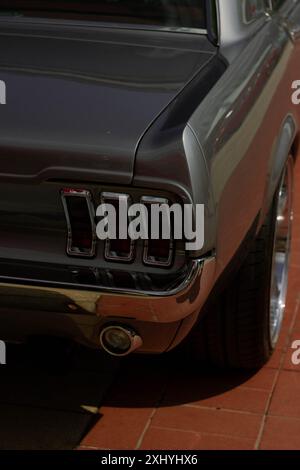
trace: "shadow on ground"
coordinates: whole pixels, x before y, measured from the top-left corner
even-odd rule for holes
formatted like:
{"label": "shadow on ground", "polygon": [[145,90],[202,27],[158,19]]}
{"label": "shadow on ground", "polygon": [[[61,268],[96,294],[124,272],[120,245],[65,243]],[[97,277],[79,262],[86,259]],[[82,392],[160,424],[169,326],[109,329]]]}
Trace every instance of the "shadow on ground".
{"label": "shadow on ground", "polygon": [[60,341],[45,340],[22,346],[9,345],[7,351],[7,364],[0,367],[0,449],[71,449],[77,446],[82,438],[99,417],[98,410],[104,395],[116,372],[119,362],[98,351],[92,351]]}
{"label": "shadow on ground", "polygon": [[198,402],[224,393],[243,384],[256,374],[258,370],[248,371],[228,371],[201,366],[196,366],[185,362],[177,352],[160,356],[146,356],[140,355],[132,356],[122,363],[118,374],[105,399],[105,406],[125,408],[143,408],[156,406],[163,407],[168,407]]}
{"label": "shadow on ground", "polygon": [[142,355],[132,356],[120,362],[98,351],[93,351],[56,340],[44,339],[30,345],[8,347],[6,366],[0,366],[0,449],[70,449],[75,448],[93,425],[98,421],[101,427],[101,404],[118,408],[144,408],[158,406],[165,407],[198,401],[221,393],[240,385],[252,375],[238,372],[226,373],[201,369],[194,369],[183,361],[175,354],[151,357]]}

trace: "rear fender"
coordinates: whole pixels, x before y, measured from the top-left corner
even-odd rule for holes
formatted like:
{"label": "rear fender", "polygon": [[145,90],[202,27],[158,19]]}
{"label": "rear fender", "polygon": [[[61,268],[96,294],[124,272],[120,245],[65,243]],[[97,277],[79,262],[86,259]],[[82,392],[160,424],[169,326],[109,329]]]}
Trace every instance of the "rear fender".
{"label": "rear fender", "polygon": [[265,193],[262,206],[260,221],[262,224],[270,207],[277,189],[283,169],[291,150],[292,145],[295,139],[296,133],[296,124],[293,116],[290,114],[286,116],[281,128],[279,135],[274,144],[269,161],[268,174],[266,181]]}

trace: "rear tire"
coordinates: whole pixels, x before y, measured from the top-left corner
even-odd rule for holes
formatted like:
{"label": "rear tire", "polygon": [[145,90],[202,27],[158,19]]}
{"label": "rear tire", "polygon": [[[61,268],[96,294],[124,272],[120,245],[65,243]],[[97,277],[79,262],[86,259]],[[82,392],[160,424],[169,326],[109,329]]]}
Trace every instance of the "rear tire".
{"label": "rear tire", "polygon": [[189,339],[188,348],[193,359],[220,367],[243,368],[256,368],[262,366],[270,357],[276,345],[283,317],[286,292],[291,231],[291,214],[293,159],[289,156],[278,190],[275,195],[272,206],[258,234],[251,244],[250,250],[238,271],[223,293],[210,301],[208,310],[193,330]]}

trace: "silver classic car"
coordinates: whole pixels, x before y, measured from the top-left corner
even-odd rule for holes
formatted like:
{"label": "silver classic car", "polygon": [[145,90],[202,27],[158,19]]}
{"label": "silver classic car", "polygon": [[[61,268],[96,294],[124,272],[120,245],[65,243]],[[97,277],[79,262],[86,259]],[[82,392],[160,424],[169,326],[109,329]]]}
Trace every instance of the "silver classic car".
{"label": "silver classic car", "polygon": [[[0,123],[1,166],[0,171],[0,336],[2,341],[23,341],[38,334],[65,337],[94,348],[102,348],[112,355],[124,356],[132,352],[159,353],[181,346],[192,360],[209,362],[218,366],[251,368],[260,366],[269,358],[277,342],[285,308],[292,219],[293,165],[299,151],[300,107],[296,104],[300,74],[300,2],[295,0],[116,0],[60,1],[0,0]],[[155,204],[204,207],[204,237],[201,247],[188,251],[184,240],[160,237],[156,239],[102,238],[97,236],[98,207],[103,202],[116,207],[121,198],[129,207],[142,201],[149,207]]]}

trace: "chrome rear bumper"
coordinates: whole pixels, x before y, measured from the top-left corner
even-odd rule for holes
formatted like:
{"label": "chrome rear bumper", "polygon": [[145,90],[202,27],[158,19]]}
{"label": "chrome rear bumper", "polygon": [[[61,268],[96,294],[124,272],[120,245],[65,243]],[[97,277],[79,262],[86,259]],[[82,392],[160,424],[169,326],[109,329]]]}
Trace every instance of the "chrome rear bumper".
{"label": "chrome rear bumper", "polygon": [[[59,318],[64,316],[75,321],[77,325],[85,326],[83,334],[89,342],[97,343],[100,329],[106,324],[115,322],[134,327],[138,332],[141,328],[145,339],[143,350],[153,352],[167,349],[172,342],[183,320],[198,313],[208,296],[214,282],[215,272],[215,258],[192,260],[189,266],[185,277],[172,287],[164,291],[128,290],[118,288],[104,287],[97,289],[87,286],[78,289],[60,287],[59,285],[42,285],[41,281],[30,280],[0,283],[1,311],[6,311],[6,318],[9,318],[9,311],[16,311],[23,312],[22,319],[23,325],[26,319],[26,313],[39,315],[39,324],[42,329],[43,322],[43,314],[47,313],[47,326],[52,318],[56,328],[50,328],[50,335],[54,331],[59,333]],[[157,343],[158,337],[154,338],[155,347],[150,346],[153,340],[154,331],[160,331],[165,337],[161,344]],[[18,330],[18,321],[14,328]],[[47,334],[46,324],[44,333]],[[65,330],[61,334],[66,335]],[[34,319],[29,323],[34,323]]]}

